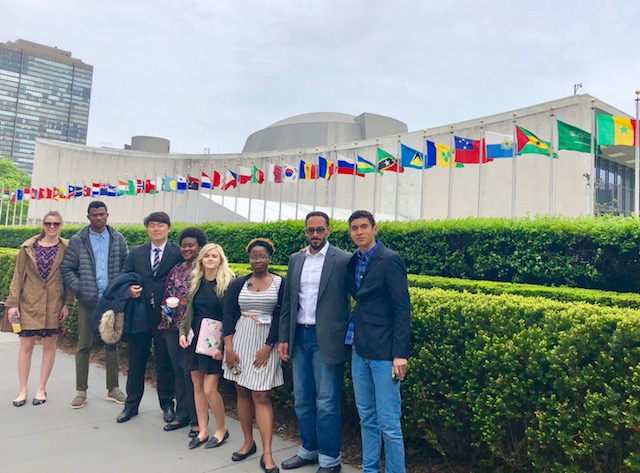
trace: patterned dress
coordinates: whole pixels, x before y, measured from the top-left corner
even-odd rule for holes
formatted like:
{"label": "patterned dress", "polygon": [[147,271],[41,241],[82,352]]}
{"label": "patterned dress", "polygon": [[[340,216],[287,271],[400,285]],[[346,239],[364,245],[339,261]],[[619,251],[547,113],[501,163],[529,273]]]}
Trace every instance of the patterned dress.
{"label": "patterned dress", "polygon": [[[52,267],[60,248],[60,243],[49,247],[40,245],[39,243],[35,243],[33,247],[36,261],[37,268],[44,282],[48,279]],[[19,337],[34,337],[32,336],[48,337],[62,333],[62,326],[54,329],[48,329],[44,328],[39,330],[23,330],[19,333]]]}
{"label": "patterned dress", "polygon": [[227,365],[223,362],[224,378],[235,382],[239,385],[253,391],[267,391],[284,384],[283,372],[277,350],[272,349],[265,366],[256,369],[253,364],[255,359],[256,352],[264,347],[271,325],[266,323],[257,323],[256,318],[260,316],[271,316],[278,302],[278,293],[283,279],[275,274],[271,285],[266,291],[260,292],[249,291],[246,281],[238,297],[238,301],[242,315],[236,323],[236,329],[233,339],[233,347],[240,360],[240,373],[235,375]]}

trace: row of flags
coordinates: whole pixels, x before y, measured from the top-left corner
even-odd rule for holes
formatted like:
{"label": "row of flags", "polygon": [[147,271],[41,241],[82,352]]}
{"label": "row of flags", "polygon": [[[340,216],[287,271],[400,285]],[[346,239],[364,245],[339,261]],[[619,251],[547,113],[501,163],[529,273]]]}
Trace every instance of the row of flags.
{"label": "row of flags", "polygon": [[[90,185],[71,185],[59,187],[43,187],[12,190],[2,189],[2,199],[10,202],[45,199],[62,200],[83,197],[112,197],[169,192],[183,193],[189,190],[210,189],[226,190],[250,183],[262,184],[266,181],[278,184],[285,183],[295,183],[300,180],[330,179],[334,174],[364,177],[369,173],[404,172],[406,168],[423,170],[435,167],[459,168],[469,164],[489,163],[496,159],[512,158],[517,155],[530,154],[551,155],[551,144],[525,128],[516,125],[514,136],[485,130],[483,139],[478,140],[453,136],[453,154],[449,146],[426,139],[423,152],[401,143],[398,157],[378,147],[376,162],[369,161],[356,153],[355,160],[336,153],[336,163],[323,156],[317,156],[317,163],[300,160],[298,165],[269,163],[266,172],[254,165],[250,167],[239,167],[236,172],[226,168],[223,173],[213,170],[210,175],[203,171],[199,175],[178,176],[174,178],[167,175],[155,179],[134,179],[118,180],[117,184],[94,182]],[[597,146],[636,146],[636,120],[621,117],[597,114]],[[558,150],[568,150],[591,153],[591,133],[557,119],[558,141]]]}

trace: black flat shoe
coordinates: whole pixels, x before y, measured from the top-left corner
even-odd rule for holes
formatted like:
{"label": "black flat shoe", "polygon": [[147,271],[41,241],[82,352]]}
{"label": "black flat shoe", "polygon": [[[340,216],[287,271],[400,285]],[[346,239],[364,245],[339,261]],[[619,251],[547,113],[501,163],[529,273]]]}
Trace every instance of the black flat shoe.
{"label": "black flat shoe", "polygon": [[191,438],[197,437],[199,433],[199,430],[197,431],[192,428],[191,428],[188,434],[188,437]]}
{"label": "black flat shoe", "polygon": [[[39,399],[34,397],[32,404],[35,406],[40,405],[45,403],[47,399]],[[46,393],[45,394],[46,396]]]}
{"label": "black flat shoe", "polygon": [[[16,407],[21,407],[25,405],[26,403],[26,397],[25,399],[19,400],[15,400],[13,401],[13,405]],[[34,400],[35,402],[35,399]]]}
{"label": "black flat shoe", "polygon": [[205,446],[204,448],[206,449],[215,448],[220,446],[229,438],[229,434],[228,430],[227,430],[224,435],[222,439],[223,440],[218,440],[214,435]]}
{"label": "black flat shoe", "polygon": [[232,461],[236,462],[244,460],[251,455],[256,453],[257,449],[255,442],[254,442],[252,447],[245,453],[233,452],[232,457]]}
{"label": "black flat shoe", "polygon": [[288,459],[283,461],[281,465],[283,469],[287,470],[290,469],[296,469],[306,465],[313,464],[318,462],[317,458],[310,460],[301,458],[297,454]]}
{"label": "black flat shoe", "polygon": [[277,466],[267,469],[263,460],[264,454],[261,457],[260,461],[260,465],[264,472],[267,473],[279,473],[279,469]]}
{"label": "black flat shoe", "polygon": [[197,437],[192,438],[188,445],[189,450],[190,449],[194,449],[198,447],[209,440],[209,436],[208,435],[202,440],[201,440]]}
{"label": "black flat shoe", "polygon": [[186,421],[180,421],[176,423],[172,422],[167,424],[163,427],[163,430],[168,432],[171,431],[177,430],[185,427],[190,424],[188,420]]}

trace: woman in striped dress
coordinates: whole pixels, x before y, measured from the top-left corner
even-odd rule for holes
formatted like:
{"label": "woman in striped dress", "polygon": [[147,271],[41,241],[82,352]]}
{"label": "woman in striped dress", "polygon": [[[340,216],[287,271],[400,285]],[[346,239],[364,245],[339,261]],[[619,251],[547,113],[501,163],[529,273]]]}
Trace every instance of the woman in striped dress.
{"label": "woman in striped dress", "polygon": [[263,452],[260,464],[266,473],[275,473],[279,472],[271,453],[273,429],[273,412],[271,400],[271,389],[284,384],[282,369],[275,345],[278,340],[279,315],[284,283],[283,278],[268,271],[275,249],[272,243],[267,239],[259,238],[251,241],[246,248],[253,273],[231,282],[224,302],[223,329],[225,348],[224,377],[236,383],[238,415],[244,435],[244,444],[232,456],[233,461],[243,460],[256,452],[256,445],[253,438],[253,420],[255,416],[263,447]]}

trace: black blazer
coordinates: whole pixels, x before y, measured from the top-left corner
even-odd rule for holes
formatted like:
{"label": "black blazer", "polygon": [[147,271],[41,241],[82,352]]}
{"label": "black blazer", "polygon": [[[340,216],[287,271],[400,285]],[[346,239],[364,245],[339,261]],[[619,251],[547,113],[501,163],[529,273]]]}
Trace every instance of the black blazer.
{"label": "black blazer", "polygon": [[360,289],[355,282],[355,270],[359,259],[356,251],[349,261],[347,268],[347,285],[351,294],[356,300],[356,305],[353,311],[355,348],[358,355],[368,359],[389,360],[396,358],[409,358],[410,350],[410,326],[411,310],[405,262],[397,253],[387,248],[381,242],[373,253],[362,279]]}
{"label": "black blazer", "polygon": [[[240,307],[238,301],[238,297],[246,281],[251,277],[253,272],[245,276],[237,278],[231,282],[224,297],[223,312],[223,336],[234,335],[237,322],[241,316]],[[278,333],[280,316],[280,312],[284,290],[285,278],[282,278],[278,294],[278,302],[272,314],[271,328],[264,344],[276,344],[278,341]]]}
{"label": "black blazer", "polygon": [[142,286],[143,290],[142,295],[146,305],[150,329],[157,327],[161,319],[161,304],[163,299],[168,273],[175,265],[184,261],[179,250],[179,246],[171,242],[167,242],[158,269],[154,275],[151,269],[150,255],[151,253],[151,243],[146,243],[132,249],[129,254],[122,269],[122,273],[134,272],[138,274],[142,277]]}
{"label": "black blazer", "polygon": [[[344,343],[346,333],[350,318],[350,298],[344,281],[348,261],[352,255],[329,244],[322,270],[320,281],[316,311],[316,330],[319,349],[324,362],[331,365],[344,362],[349,358],[350,354]],[[300,281],[302,271],[306,257],[305,253],[295,252],[289,259],[288,269],[280,318],[279,341],[288,343],[289,355],[292,356],[298,317]]]}

